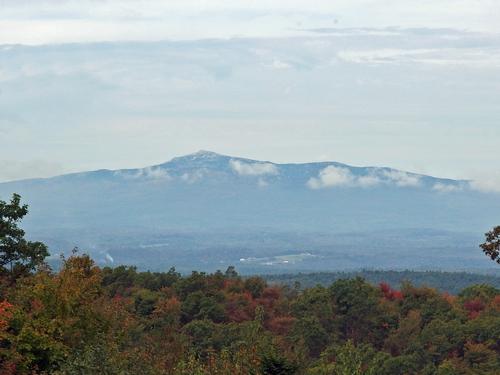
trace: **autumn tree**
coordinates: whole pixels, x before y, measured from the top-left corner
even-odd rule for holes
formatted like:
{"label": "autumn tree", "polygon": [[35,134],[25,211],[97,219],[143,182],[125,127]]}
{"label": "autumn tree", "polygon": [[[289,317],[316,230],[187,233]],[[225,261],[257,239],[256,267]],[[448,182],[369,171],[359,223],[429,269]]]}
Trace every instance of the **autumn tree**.
{"label": "autumn tree", "polygon": [[44,259],[48,256],[48,252],[47,248],[43,243],[27,241],[24,237],[25,233],[18,225],[19,223],[28,212],[28,205],[21,205],[21,197],[17,194],[13,194],[10,202],[0,201],[0,274],[7,275],[13,280],[34,270],[44,263]]}
{"label": "autumn tree", "polygon": [[497,226],[485,234],[486,240],[483,244],[480,245],[484,253],[494,261],[500,264],[500,226]]}

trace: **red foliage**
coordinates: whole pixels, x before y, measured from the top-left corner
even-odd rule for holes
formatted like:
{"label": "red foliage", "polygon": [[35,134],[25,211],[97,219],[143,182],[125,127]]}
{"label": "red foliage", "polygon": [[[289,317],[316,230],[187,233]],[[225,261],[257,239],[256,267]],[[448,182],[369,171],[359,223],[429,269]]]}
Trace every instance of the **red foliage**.
{"label": "red foliage", "polygon": [[8,361],[4,363],[0,363],[0,374],[5,375],[13,375],[17,374],[16,368],[16,364]]}
{"label": "red foliage", "polygon": [[256,303],[249,292],[245,292],[243,293],[233,293],[228,295],[226,305],[226,316],[230,322],[237,322],[237,323],[254,319],[254,312],[257,304]]}
{"label": "red foliage", "polygon": [[281,297],[281,289],[277,287],[266,287],[263,291],[261,297],[257,299],[258,304],[263,306],[266,310],[272,310],[277,300],[278,301]]}
{"label": "red foliage", "polygon": [[14,306],[7,301],[4,301],[0,302],[0,330],[4,330],[8,325],[8,321],[12,316],[12,310]]}
{"label": "red foliage", "polygon": [[496,295],[490,303],[490,307],[494,310],[496,311],[500,311],[500,295]]}
{"label": "red foliage", "polygon": [[390,287],[387,283],[381,283],[380,282],[379,287],[385,299],[392,301],[397,300],[397,301],[402,300],[403,300],[403,295],[401,291],[395,290]]}
{"label": "red foliage", "polygon": [[464,308],[468,311],[468,315],[469,319],[474,319],[484,310],[485,306],[484,302],[482,300],[478,298],[474,298],[474,299],[467,301],[464,302]]}

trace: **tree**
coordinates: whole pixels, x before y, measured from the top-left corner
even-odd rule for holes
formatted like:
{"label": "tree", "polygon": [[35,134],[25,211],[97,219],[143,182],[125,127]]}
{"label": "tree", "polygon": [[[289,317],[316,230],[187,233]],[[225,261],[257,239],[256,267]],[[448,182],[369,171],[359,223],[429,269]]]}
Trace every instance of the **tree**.
{"label": "tree", "polygon": [[484,253],[499,264],[500,264],[500,226],[497,226],[485,234],[486,240],[483,244],[480,245]]}
{"label": "tree", "polygon": [[17,225],[28,212],[28,205],[21,205],[21,197],[17,194],[13,194],[10,202],[0,201],[0,275],[8,275],[13,280],[34,270],[44,263],[44,259],[49,255],[46,245],[40,242],[32,242],[28,241],[24,238],[25,232]]}

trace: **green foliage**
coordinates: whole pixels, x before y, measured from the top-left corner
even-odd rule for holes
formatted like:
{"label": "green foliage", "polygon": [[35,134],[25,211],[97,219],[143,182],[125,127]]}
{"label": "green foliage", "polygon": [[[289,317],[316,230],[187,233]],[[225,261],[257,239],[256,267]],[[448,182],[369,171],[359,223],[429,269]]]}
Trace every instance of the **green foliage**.
{"label": "green foliage", "polygon": [[497,226],[490,231],[485,234],[486,239],[484,243],[480,245],[480,246],[484,253],[494,261],[500,264],[500,226]]}
{"label": "green foliage", "polygon": [[381,330],[382,323],[381,314],[378,303],[381,296],[379,290],[367,283],[360,277],[352,279],[339,280],[332,284],[329,289],[334,306],[335,322],[341,337],[345,340],[350,339],[357,343],[364,342],[379,343],[382,338],[383,333]]}
{"label": "green foliage", "polygon": [[293,375],[297,373],[298,366],[288,360],[288,359],[274,351],[264,354],[261,361],[261,371],[263,375]]}
{"label": "green foliage", "polygon": [[43,243],[27,241],[24,237],[25,233],[18,225],[19,223],[28,212],[28,205],[21,205],[21,196],[14,194],[10,202],[0,201],[0,276],[7,275],[11,282],[22,276],[26,276],[30,272],[44,264],[44,260],[48,255],[47,247]]}
{"label": "green foliage", "polygon": [[287,285],[292,288],[299,286],[303,288],[312,288],[318,285],[326,287],[330,285],[337,280],[342,279],[350,279],[360,276],[373,285],[377,286],[381,283],[385,283],[396,289],[400,289],[405,282],[409,282],[416,287],[426,286],[434,288],[441,292],[445,292],[456,295],[462,290],[472,285],[485,284],[500,288],[500,276],[497,274],[476,274],[465,272],[418,271],[407,270],[403,271],[377,270],[362,270],[364,271],[346,272],[323,272],[268,275],[263,276],[269,283],[274,284]]}

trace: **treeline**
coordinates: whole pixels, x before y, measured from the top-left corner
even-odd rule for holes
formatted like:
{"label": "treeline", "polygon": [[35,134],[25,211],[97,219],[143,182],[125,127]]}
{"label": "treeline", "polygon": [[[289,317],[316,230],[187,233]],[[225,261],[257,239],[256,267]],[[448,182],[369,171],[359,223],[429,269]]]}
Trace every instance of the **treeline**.
{"label": "treeline", "polygon": [[167,374],[184,375],[211,374],[299,374],[350,374],[396,375],[401,374],[497,374],[500,367],[500,290],[488,285],[469,286],[456,295],[441,293],[434,289],[405,283],[398,291],[387,284],[373,285],[359,277],[339,279],[329,285],[303,289],[273,285],[258,277],[241,278],[233,268],[211,274],[196,272],[183,277],[173,269],[164,273],[138,272],[134,267],[98,268],[88,256],[75,254],[65,260],[58,273],[42,266],[35,272],[15,279],[3,276],[0,291],[0,374]]}
{"label": "treeline", "polygon": [[402,271],[368,270],[360,270],[362,271],[344,272],[325,272],[303,273],[264,275],[263,276],[269,283],[276,284],[284,284],[290,286],[298,285],[303,288],[313,287],[317,285],[327,286],[339,279],[361,277],[372,284],[377,285],[384,282],[394,288],[400,288],[406,281],[416,286],[427,286],[435,288],[442,292],[446,292],[452,294],[458,294],[462,290],[472,285],[481,284],[487,284],[500,289],[500,276],[487,274],[478,274],[466,272],[417,271],[406,270]]}

